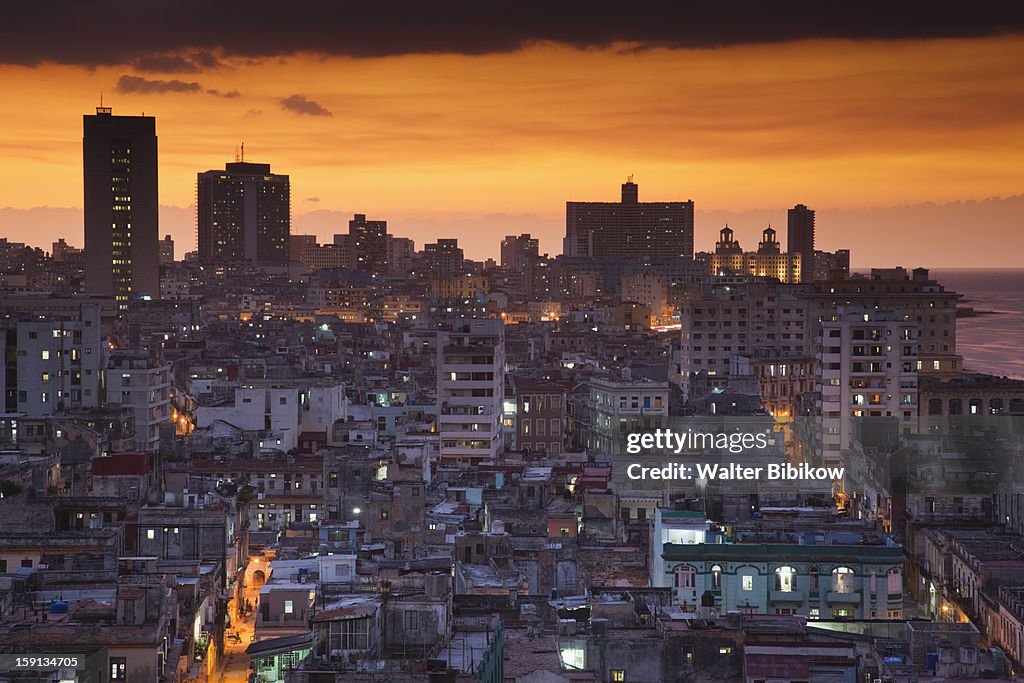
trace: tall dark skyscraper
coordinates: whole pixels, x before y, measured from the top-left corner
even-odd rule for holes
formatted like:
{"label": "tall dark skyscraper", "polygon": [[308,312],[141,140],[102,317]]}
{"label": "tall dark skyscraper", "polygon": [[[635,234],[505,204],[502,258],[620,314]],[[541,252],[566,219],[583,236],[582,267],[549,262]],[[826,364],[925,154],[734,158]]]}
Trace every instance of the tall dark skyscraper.
{"label": "tall dark skyscraper", "polygon": [[197,175],[197,238],[199,259],[214,261],[247,261],[257,263],[286,263],[289,259],[290,215],[290,176],[272,174],[268,164],[239,161],[226,164],[224,171],[212,170]]}
{"label": "tall dark skyscraper", "polygon": [[568,256],[598,258],[609,256],[639,257],[646,256],[657,256],[669,258],[693,258],[694,206],[693,201],[677,202],[638,202],[638,185],[630,180],[622,185],[622,203],[604,202],[566,202],[566,233],[562,252]]}
{"label": "tall dark skyscraper", "polygon": [[788,210],[787,248],[789,253],[801,253],[799,282],[807,282],[812,280],[814,276],[814,261],[815,211],[802,204],[799,204]]}
{"label": "tall dark skyscraper", "polygon": [[365,214],[354,214],[354,218],[349,221],[349,245],[355,270],[382,273],[388,271],[387,256],[387,221],[367,221]]}
{"label": "tall dark skyscraper", "polygon": [[159,297],[159,281],[157,141],[154,116],[113,116],[110,107],[98,107],[95,115],[83,116],[83,156],[86,289],[88,293],[114,297],[122,309],[133,296]]}

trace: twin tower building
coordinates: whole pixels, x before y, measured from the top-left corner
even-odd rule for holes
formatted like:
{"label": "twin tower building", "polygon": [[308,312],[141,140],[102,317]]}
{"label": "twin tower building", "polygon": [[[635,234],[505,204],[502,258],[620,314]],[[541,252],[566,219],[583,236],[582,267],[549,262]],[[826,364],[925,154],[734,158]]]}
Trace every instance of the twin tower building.
{"label": "twin tower building", "polygon": [[[131,298],[159,297],[159,237],[157,140],[154,116],[114,116],[110,107],[98,107],[95,114],[83,116],[83,153],[86,292],[115,298],[123,309]],[[241,159],[221,170],[213,170],[198,174],[196,195],[198,256],[201,260],[287,263],[290,227],[290,177],[271,173],[269,164],[250,163]]]}

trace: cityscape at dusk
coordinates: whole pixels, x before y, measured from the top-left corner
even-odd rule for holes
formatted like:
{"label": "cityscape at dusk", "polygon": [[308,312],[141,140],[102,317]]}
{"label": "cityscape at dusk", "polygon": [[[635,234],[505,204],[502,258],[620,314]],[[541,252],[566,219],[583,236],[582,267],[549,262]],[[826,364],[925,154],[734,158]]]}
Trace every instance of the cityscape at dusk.
{"label": "cityscape at dusk", "polygon": [[1024,672],[1024,311],[1024,10],[1011,6],[761,3],[595,4],[351,3],[86,0],[6,9],[0,53],[0,359],[0,683],[898,683],[1015,680]]}
{"label": "cityscape at dusk", "polygon": [[[644,41],[642,18],[614,19],[594,8],[592,31],[611,26],[591,44],[556,42],[540,27],[515,46],[495,39],[493,47],[422,45],[387,28],[358,34],[359,45],[338,37],[329,49],[295,42],[251,25],[256,9],[239,17],[209,19],[239,44],[223,47],[206,35],[157,36],[136,46],[108,33],[97,11],[80,32],[122,47],[105,53],[73,36],[17,49],[12,41],[0,53],[0,79],[5,85],[0,151],[10,162],[0,172],[0,228],[15,239],[75,237],[81,209],[77,117],[103,101],[121,115],[146,113],[159,117],[161,225],[188,251],[194,240],[194,173],[221,166],[244,141],[253,157],[292,175],[296,228],[328,238],[351,212],[368,213],[423,243],[450,224],[464,230],[464,246],[473,258],[496,257],[495,245],[507,232],[528,230],[540,237],[543,252],[558,253],[562,202],[568,199],[615,198],[608,181],[632,174],[643,184],[646,200],[695,199],[700,237],[708,248],[726,221],[749,241],[757,240],[762,222],[780,223],[794,202],[812,204],[831,228],[823,234],[825,248],[851,247],[860,267],[885,266],[893,253],[900,262],[926,261],[933,267],[1015,267],[1014,253],[1024,250],[1020,231],[1023,127],[1019,65],[1024,59],[1024,38],[1012,32],[960,30],[954,22],[933,29],[917,17],[905,35],[855,29],[847,35],[810,26],[793,41],[761,41],[754,30],[712,48],[692,39]],[[985,238],[953,252],[945,246],[967,221]],[[49,30],[60,34],[61,18],[48,16]],[[987,239],[1006,245],[993,254]]]}

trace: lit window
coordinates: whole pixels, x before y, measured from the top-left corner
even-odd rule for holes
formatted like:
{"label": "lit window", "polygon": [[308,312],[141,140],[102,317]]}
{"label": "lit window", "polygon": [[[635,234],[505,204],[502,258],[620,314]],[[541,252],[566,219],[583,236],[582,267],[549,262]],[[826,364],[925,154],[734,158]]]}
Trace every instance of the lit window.
{"label": "lit window", "polygon": [[285,600],[284,605],[284,614],[294,614],[294,604],[292,600]]}
{"label": "lit window", "polygon": [[782,592],[793,592],[796,588],[796,572],[793,567],[786,566],[776,569],[775,576],[775,590]]}
{"label": "lit window", "polygon": [[853,570],[847,567],[838,567],[833,572],[833,592],[844,594],[852,593],[854,589],[854,574]]}
{"label": "lit window", "polygon": [[742,583],[742,590],[747,591],[753,591],[753,575],[745,575],[741,577]]}

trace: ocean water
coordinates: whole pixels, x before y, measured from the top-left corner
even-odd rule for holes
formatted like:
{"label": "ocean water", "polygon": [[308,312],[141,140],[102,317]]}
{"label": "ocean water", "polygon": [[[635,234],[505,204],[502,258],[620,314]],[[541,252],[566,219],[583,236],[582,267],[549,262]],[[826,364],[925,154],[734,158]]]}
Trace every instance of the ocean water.
{"label": "ocean water", "polygon": [[931,276],[948,289],[962,293],[961,306],[971,306],[977,311],[989,311],[993,313],[958,319],[957,350],[964,358],[966,369],[1024,380],[1024,269],[1008,270],[969,270],[945,269],[931,271]]}

